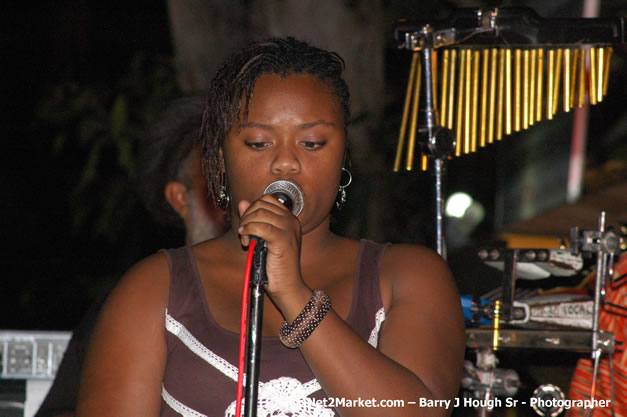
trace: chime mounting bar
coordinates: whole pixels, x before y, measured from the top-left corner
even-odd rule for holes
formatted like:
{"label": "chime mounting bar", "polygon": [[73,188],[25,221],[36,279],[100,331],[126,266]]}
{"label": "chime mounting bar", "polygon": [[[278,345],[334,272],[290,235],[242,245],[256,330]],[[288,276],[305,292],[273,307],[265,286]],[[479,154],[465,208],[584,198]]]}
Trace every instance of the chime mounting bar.
{"label": "chime mounting bar", "polygon": [[[469,8],[457,9],[450,17],[441,21],[428,23],[414,22],[403,20],[398,23],[395,29],[395,38],[399,43],[399,48],[417,51],[425,47],[438,48],[451,45],[504,46],[513,47],[549,45],[555,46],[592,44],[599,45],[607,45],[625,42],[625,18],[543,18],[530,8],[517,7],[483,9]],[[424,31],[425,26],[431,27],[431,32]]]}

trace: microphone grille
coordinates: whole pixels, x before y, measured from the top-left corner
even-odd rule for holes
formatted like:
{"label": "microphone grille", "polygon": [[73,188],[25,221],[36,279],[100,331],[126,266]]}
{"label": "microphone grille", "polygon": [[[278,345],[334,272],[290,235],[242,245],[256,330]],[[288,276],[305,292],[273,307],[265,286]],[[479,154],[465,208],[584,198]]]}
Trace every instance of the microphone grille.
{"label": "microphone grille", "polygon": [[301,212],[304,206],[303,193],[299,186],[292,182],[287,180],[279,180],[274,182],[273,182],[266,187],[263,194],[269,194],[277,197],[277,194],[290,198],[291,208],[290,204],[284,203],[292,212],[297,217]]}

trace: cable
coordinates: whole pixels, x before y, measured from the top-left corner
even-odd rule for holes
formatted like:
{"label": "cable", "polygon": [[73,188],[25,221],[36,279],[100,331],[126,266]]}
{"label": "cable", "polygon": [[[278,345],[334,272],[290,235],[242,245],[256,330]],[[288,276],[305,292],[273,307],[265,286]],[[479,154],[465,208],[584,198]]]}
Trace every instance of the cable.
{"label": "cable", "polygon": [[612,279],[611,284],[613,287],[621,281],[623,281],[627,279],[627,273],[625,273],[617,277]]}
{"label": "cable", "polygon": [[238,376],[236,402],[236,417],[241,417],[241,409],[243,394],[243,387],[244,383],[243,379],[244,375],[244,370],[246,343],[247,323],[248,307],[250,283],[250,278],[253,260],[254,251],[256,244],[256,240],[251,240],[248,249],[248,254],[246,264],[245,274],[243,286],[241,315],[240,328],[240,342],[238,360]]}

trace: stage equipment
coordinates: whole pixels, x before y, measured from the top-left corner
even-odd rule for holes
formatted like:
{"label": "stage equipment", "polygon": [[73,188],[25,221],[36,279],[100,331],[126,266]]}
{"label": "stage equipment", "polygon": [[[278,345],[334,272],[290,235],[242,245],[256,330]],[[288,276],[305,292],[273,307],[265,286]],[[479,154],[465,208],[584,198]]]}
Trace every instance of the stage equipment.
{"label": "stage equipment", "polygon": [[[248,295],[246,342],[246,375],[244,385],[245,394],[244,401],[244,417],[253,417],[257,416],[257,403],[259,383],[259,375],[261,354],[264,293],[264,289],[268,282],[266,271],[266,258],[267,250],[264,240],[254,236],[250,238],[256,242],[252,259],[252,276],[250,280],[250,291]],[[268,185],[263,194],[270,194],[278,200],[296,217],[300,214],[304,206],[303,193],[299,186],[288,180],[278,180]],[[240,404],[238,402],[238,412]]]}
{"label": "stage equipment", "polygon": [[[606,226],[605,212],[601,212],[598,221],[598,230],[582,231],[577,227],[571,227],[568,254],[559,249],[562,272],[581,268],[579,259],[583,255],[596,256],[595,285],[594,298],[567,294],[540,296],[527,290],[516,293],[516,282],[519,272],[518,263],[528,261],[532,257],[542,264],[551,258],[551,250],[539,249],[480,249],[478,255],[481,260],[503,261],[503,283],[501,287],[481,297],[470,305],[464,306],[466,318],[470,317],[472,323],[492,323],[492,328],[466,328],[466,343],[468,347],[482,351],[489,349],[493,351],[506,348],[549,349],[583,352],[591,352],[594,366],[592,380],[597,381],[601,356],[606,353],[610,358],[610,372],[614,372],[611,357],[615,348],[614,334],[599,329],[599,314],[604,303],[623,310],[627,308],[606,302],[605,298],[608,287],[617,283],[613,275],[615,257],[621,253],[622,237]],[[556,415],[560,412],[556,409],[537,408],[539,415]],[[555,391],[548,392],[541,385],[537,395],[547,396]],[[589,398],[594,405],[594,384]],[[549,323],[555,328],[546,328]],[[613,377],[610,383],[613,392]],[[535,328],[528,328],[535,324]]]}
{"label": "stage equipment", "polygon": [[71,337],[71,332],[49,331],[31,331],[8,330],[0,332],[0,380],[25,380],[24,392],[16,393],[13,399],[9,393],[3,393],[0,403],[0,415],[32,417],[38,409],[51,386],[68,344]]}
{"label": "stage equipment", "polygon": [[478,256],[484,263],[503,272],[509,259],[515,257],[516,265],[517,278],[532,280],[543,279],[552,276],[572,276],[581,271],[583,264],[583,259],[580,253],[573,253],[568,249],[520,249],[498,248],[481,248],[478,252]]}
{"label": "stage equipment", "polygon": [[[572,351],[576,352],[591,351],[592,341],[592,335],[591,331],[575,330],[535,329],[498,329],[498,333],[495,339],[495,332],[493,328],[472,328],[466,330],[466,346],[475,349],[496,347],[496,350],[510,348],[557,350]],[[613,353],[615,346],[614,334],[600,331],[597,338],[596,346],[604,353]]]}
{"label": "stage equipment", "polygon": [[[598,220],[599,229],[595,231],[580,231],[577,226],[570,229],[570,249],[524,249],[502,248],[480,248],[477,256],[486,263],[503,271],[503,280],[499,295],[500,305],[499,312],[501,321],[507,323],[524,323],[533,315],[531,310],[535,309],[538,319],[542,316],[548,319],[566,320],[568,314],[560,316],[560,305],[566,308],[570,305],[573,319],[577,318],[587,322],[591,319],[591,326],[575,326],[579,327],[591,327],[593,336],[598,332],[598,322],[599,310],[605,301],[606,288],[612,281],[614,258],[620,253],[621,237],[612,230],[605,230],[605,212],[602,212]],[[597,260],[594,303],[568,297],[529,297],[515,301],[516,280],[520,278],[538,279],[550,276],[570,276],[583,267],[582,254],[596,255]],[[485,302],[470,307],[476,312],[485,312],[491,309]],[[543,312],[542,305],[553,305],[551,312]],[[596,342],[593,341],[591,347],[595,350]],[[549,272],[549,275],[544,275],[543,271]],[[593,311],[588,311],[591,305]],[[622,309],[626,307],[615,306]]]}
{"label": "stage equipment", "polygon": [[[588,330],[592,329],[593,311],[594,300],[587,295],[569,294],[539,295],[535,294],[523,297],[516,293],[516,298],[512,303],[511,319],[507,322],[513,326],[527,328],[558,328],[584,329]],[[486,326],[494,324],[495,303],[489,301],[483,296],[477,300],[473,300],[468,296],[461,296],[465,322],[468,327]]]}
{"label": "stage equipment", "polygon": [[565,396],[559,387],[551,384],[546,384],[538,387],[532,394],[532,407],[540,416],[547,417],[555,417],[564,411]]}
{"label": "stage equipment", "polygon": [[496,398],[500,396],[513,397],[517,393],[520,386],[520,380],[518,374],[513,370],[501,369],[497,368],[498,360],[493,350],[489,348],[477,349],[476,367],[469,361],[464,361],[464,375],[462,379],[462,387],[470,392],[470,398],[478,400],[476,409],[492,410],[497,403]]}
{"label": "stage equipment", "polygon": [[[432,166],[435,178],[435,250],[446,260],[446,245],[443,227],[445,160],[472,153],[511,134],[527,129],[543,120],[551,120],[558,112],[601,102],[608,91],[612,45],[625,42],[625,18],[595,19],[544,19],[528,8],[494,8],[490,9],[459,9],[446,20],[432,23],[401,21],[394,30],[399,49],[411,50],[412,56],[393,170],[413,170],[418,154],[420,168],[424,171]],[[598,326],[600,305],[604,300],[604,283],[613,262],[613,237],[605,234],[605,217],[603,212],[598,231],[580,233],[575,229],[571,234],[572,252],[512,249],[502,250],[486,249],[481,259],[503,270],[503,283],[500,297],[492,303],[481,300],[469,307],[471,321],[493,321],[492,329],[467,328],[467,346],[478,350],[476,367],[467,364],[466,386],[478,400],[506,393],[483,381],[489,375],[500,375],[505,382],[510,372],[496,368],[496,358],[489,360],[501,348],[534,348],[591,351],[595,362],[594,377],[596,381],[601,353],[611,354],[614,349],[614,336],[600,331]],[[515,329],[504,327],[529,318],[532,313],[530,304],[515,300],[516,278],[539,279],[552,275],[571,276],[582,268],[581,252],[597,254],[597,278],[592,313],[586,325],[591,330]],[[478,415],[488,415],[490,407],[477,407]],[[555,410],[543,410],[542,415],[551,415]],[[548,395],[546,390],[540,388],[538,395]]]}
{"label": "stage equipment", "polygon": [[274,197],[297,217],[301,212],[304,206],[303,192],[295,183],[285,180],[278,180],[268,185],[263,193],[264,195],[269,194]]}
{"label": "stage equipment", "polygon": [[427,170],[431,158],[435,177],[436,251],[446,259],[446,245],[442,226],[443,220],[445,159],[471,153],[508,135],[528,128],[538,122],[552,119],[559,109],[568,112],[575,106],[582,107],[587,99],[591,105],[601,102],[607,93],[613,44],[625,43],[625,18],[591,19],[542,19],[530,8],[493,8],[489,9],[459,9],[446,20],[432,23],[400,22],[395,29],[395,37],[399,48],[413,51],[393,171],[399,172],[405,152],[404,169],[410,171],[414,169],[415,154],[420,153],[420,169]]}

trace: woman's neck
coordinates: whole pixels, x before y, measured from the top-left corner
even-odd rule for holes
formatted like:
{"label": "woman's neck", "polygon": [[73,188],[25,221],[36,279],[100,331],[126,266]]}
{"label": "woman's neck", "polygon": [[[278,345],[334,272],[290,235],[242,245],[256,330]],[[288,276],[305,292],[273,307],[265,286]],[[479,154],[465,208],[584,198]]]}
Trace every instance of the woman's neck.
{"label": "woman's neck", "polygon": [[[330,215],[322,223],[312,230],[302,235],[301,242],[301,260],[304,262],[322,253],[339,241],[340,237],[330,231]],[[237,230],[238,226],[238,222],[233,220],[231,227],[222,237],[227,239],[229,245],[236,249],[241,248],[241,243],[240,236]],[[245,251],[242,251],[243,256],[245,256]]]}

